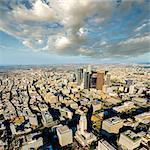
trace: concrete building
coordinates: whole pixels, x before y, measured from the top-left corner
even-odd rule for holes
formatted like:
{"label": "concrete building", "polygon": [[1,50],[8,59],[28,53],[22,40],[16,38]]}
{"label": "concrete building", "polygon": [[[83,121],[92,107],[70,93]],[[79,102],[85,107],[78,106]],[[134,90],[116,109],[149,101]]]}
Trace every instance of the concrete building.
{"label": "concrete building", "polygon": [[75,139],[84,147],[91,144],[91,143],[97,139],[95,135],[91,132],[87,132],[87,120],[85,115],[81,115],[77,131],[75,135]]}
{"label": "concrete building", "polygon": [[73,141],[73,139],[72,130],[67,127],[69,126],[64,125],[66,126],[63,126],[57,127],[56,132],[57,130],[57,134],[59,141],[59,143],[62,147],[72,143]]}
{"label": "concrete building", "polygon": [[147,104],[147,99],[143,98],[133,98],[132,100],[134,103],[135,104],[139,106],[142,106]]}
{"label": "concrete building", "polygon": [[117,150],[105,140],[104,139],[100,139],[102,140],[98,141],[98,145],[96,150]]}
{"label": "concrete building", "polygon": [[123,127],[123,120],[116,116],[111,118],[110,118],[103,121],[102,125],[102,129],[108,132],[109,133],[113,133],[118,134],[119,133],[119,129]]}
{"label": "concrete building", "polygon": [[83,79],[83,68],[79,68],[78,70],[77,68],[77,81],[78,85],[80,85]]}
{"label": "concrete building", "polygon": [[102,101],[98,100],[94,100],[92,103],[93,111],[94,112],[101,109],[102,107]]}
{"label": "concrete building", "polygon": [[58,101],[58,97],[54,95],[55,94],[48,92],[50,93],[46,93],[44,97],[45,101],[51,104],[59,102]]}
{"label": "concrete building", "polygon": [[42,146],[43,146],[43,138],[39,137],[41,138],[36,139],[38,140],[33,140],[32,138],[32,140],[25,143],[23,145],[21,149],[22,150],[36,149],[37,149]]}
{"label": "concrete building", "polygon": [[42,117],[42,122],[44,126],[48,126],[53,124],[54,123],[52,115],[47,111],[43,111],[42,113],[41,111]]}
{"label": "concrete building", "polygon": [[120,134],[119,143],[122,148],[128,150],[132,150],[140,146],[141,140],[141,139],[137,134],[130,130],[128,130]]}
{"label": "concrete building", "polygon": [[84,89],[89,89],[90,87],[90,76],[89,72],[84,72]]}
{"label": "concrete building", "polygon": [[112,74],[108,73],[107,72],[105,80],[105,84],[109,86],[111,82],[111,75]]}
{"label": "concrete building", "polygon": [[130,85],[129,90],[129,94],[134,94],[135,85],[134,87],[134,85]]}
{"label": "concrete building", "polygon": [[37,116],[33,114],[34,115],[30,115],[29,117],[29,121],[32,126],[38,126],[38,123]]}
{"label": "concrete building", "polygon": [[94,73],[91,75],[90,82],[90,87],[92,88],[96,88],[96,85],[97,75],[98,74]]}

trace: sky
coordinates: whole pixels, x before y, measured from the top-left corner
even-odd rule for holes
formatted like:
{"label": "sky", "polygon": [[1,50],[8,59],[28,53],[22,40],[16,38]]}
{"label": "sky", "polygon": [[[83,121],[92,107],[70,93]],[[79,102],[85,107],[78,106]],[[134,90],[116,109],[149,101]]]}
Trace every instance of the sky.
{"label": "sky", "polygon": [[150,62],[150,0],[0,0],[0,65],[33,64],[53,64],[76,63],[130,63]]}

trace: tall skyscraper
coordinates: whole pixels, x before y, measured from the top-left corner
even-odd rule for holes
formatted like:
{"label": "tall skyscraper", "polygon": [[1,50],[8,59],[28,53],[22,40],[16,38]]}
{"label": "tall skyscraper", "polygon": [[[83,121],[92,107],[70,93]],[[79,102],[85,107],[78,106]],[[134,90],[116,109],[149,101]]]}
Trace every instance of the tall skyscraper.
{"label": "tall skyscraper", "polygon": [[87,132],[87,119],[85,114],[81,115],[79,122],[78,128],[75,135],[75,139],[84,147],[87,145],[91,144],[92,142],[97,140],[96,136],[91,132]]}
{"label": "tall skyscraper", "polygon": [[111,75],[112,74],[108,73],[107,72],[105,80],[105,84],[109,86],[110,84]]}
{"label": "tall skyscraper", "polygon": [[97,75],[98,74],[94,73],[91,75],[90,82],[90,87],[92,88],[96,88],[96,85]]}
{"label": "tall skyscraper", "polygon": [[84,72],[84,89],[89,89],[90,87],[90,76],[89,72]]}
{"label": "tall skyscraper", "polygon": [[101,90],[103,89],[104,81],[104,76],[105,72],[103,71],[98,71],[97,74],[96,89]]}
{"label": "tall skyscraper", "polygon": [[79,68],[78,70],[77,68],[77,81],[78,85],[80,85],[83,79],[83,68]]}
{"label": "tall skyscraper", "polygon": [[89,72],[90,75],[92,70],[91,69],[91,65],[88,65],[87,72]]}

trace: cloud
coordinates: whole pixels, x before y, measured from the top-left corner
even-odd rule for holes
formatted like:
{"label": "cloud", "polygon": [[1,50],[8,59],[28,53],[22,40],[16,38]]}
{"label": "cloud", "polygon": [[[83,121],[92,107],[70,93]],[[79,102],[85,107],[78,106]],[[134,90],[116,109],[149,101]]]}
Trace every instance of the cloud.
{"label": "cloud", "polygon": [[68,48],[70,46],[71,42],[67,37],[61,37],[57,39],[55,43],[56,50],[57,48],[59,50]]}
{"label": "cloud", "polygon": [[107,48],[106,46],[104,57],[124,57],[137,56],[141,55],[145,53],[148,53],[150,49],[150,43],[149,45],[150,37],[149,35],[145,35],[142,37],[137,37],[131,38],[133,37],[126,39],[128,40],[122,41],[121,42],[116,44],[117,45],[111,45]]}
{"label": "cloud", "polygon": [[31,49],[36,50],[48,51],[59,54],[64,55],[79,55],[104,58],[107,58],[119,56],[128,56],[139,55],[149,52],[149,41],[148,31],[143,29],[149,25],[148,22],[149,18],[148,13],[148,6],[146,1],[142,0],[133,1],[125,0],[120,1],[114,0],[105,1],[103,0],[34,0],[25,0],[27,1],[19,0],[21,1],[13,0],[12,1],[6,0],[1,0],[0,4],[2,17],[0,24],[0,29],[5,32],[15,37],[21,41],[25,45]]}
{"label": "cloud", "polygon": [[32,9],[28,9],[24,6],[19,6],[14,10],[12,12],[12,16],[21,21],[37,21],[39,22],[42,21],[40,22],[45,21],[51,21],[55,20],[54,17],[54,13],[52,9],[46,4],[41,1],[42,0],[37,0],[34,4],[33,2],[33,6]]}
{"label": "cloud", "polygon": [[33,48],[33,45],[31,41],[29,40],[24,40],[22,43],[28,47],[31,48]]}
{"label": "cloud", "polygon": [[143,23],[145,24],[143,24],[135,29],[135,32],[137,32],[143,29],[147,24]]}

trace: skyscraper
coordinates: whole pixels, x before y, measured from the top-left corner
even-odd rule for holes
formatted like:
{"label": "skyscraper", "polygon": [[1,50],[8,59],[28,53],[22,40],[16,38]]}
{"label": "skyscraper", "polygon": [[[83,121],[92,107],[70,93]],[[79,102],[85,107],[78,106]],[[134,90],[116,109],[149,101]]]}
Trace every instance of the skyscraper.
{"label": "skyscraper", "polygon": [[83,115],[80,117],[79,126],[79,127],[81,134],[85,134],[84,133],[87,129],[87,119],[85,115]]}
{"label": "skyscraper", "polygon": [[105,72],[103,71],[98,71],[97,74],[96,89],[101,90],[102,90],[104,83],[104,76]]}
{"label": "skyscraper", "polygon": [[90,82],[90,87],[92,88],[96,88],[96,85],[97,75],[98,74],[94,73],[91,75]]}
{"label": "skyscraper", "polygon": [[79,68],[78,70],[77,68],[77,81],[78,85],[80,85],[83,79],[83,68]]}
{"label": "skyscraper", "polygon": [[110,84],[110,82],[111,74],[109,73],[106,74],[105,84],[109,86]]}
{"label": "skyscraper", "polygon": [[90,87],[90,76],[89,72],[84,72],[84,89],[89,89]]}

